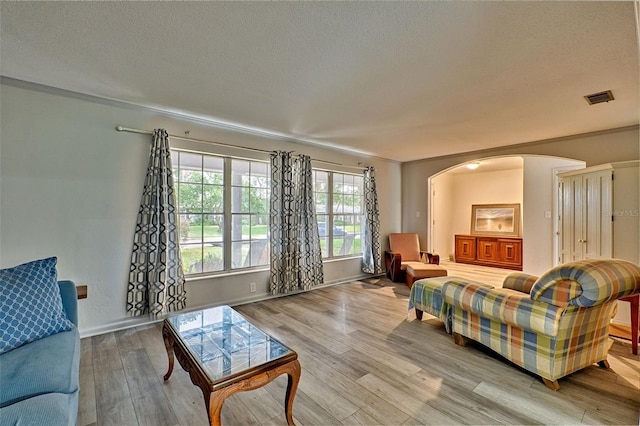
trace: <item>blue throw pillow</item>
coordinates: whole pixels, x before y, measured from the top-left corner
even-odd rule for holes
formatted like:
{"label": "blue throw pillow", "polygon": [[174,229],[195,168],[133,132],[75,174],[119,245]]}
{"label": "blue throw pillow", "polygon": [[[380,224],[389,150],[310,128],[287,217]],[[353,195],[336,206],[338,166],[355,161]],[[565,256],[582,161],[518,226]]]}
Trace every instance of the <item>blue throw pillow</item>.
{"label": "blue throw pillow", "polygon": [[72,322],[67,319],[63,309],[61,296],[58,285],[56,268],[57,258],[53,257],[23,264],[12,268],[0,270],[0,354],[16,348],[22,345],[59,332],[71,330],[74,326]]}

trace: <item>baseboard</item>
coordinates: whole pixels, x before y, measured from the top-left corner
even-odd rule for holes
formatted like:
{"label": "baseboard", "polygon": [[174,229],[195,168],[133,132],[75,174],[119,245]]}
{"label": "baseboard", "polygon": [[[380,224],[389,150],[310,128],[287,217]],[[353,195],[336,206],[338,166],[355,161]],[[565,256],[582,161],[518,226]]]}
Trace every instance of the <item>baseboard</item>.
{"label": "baseboard", "polygon": [[[270,294],[253,295],[249,297],[241,298],[232,300],[222,301],[213,305],[207,304],[192,306],[179,313],[186,313],[223,305],[236,306],[287,296],[303,293],[314,290],[343,284],[368,278],[376,275],[360,274],[359,275],[316,286],[309,290],[305,290],[286,294],[278,294],[274,295]],[[176,314],[173,312],[153,317],[147,316],[143,317],[127,318],[107,324],[92,328],[79,330],[81,338],[90,337],[103,334],[156,323],[162,321],[167,317]]]}

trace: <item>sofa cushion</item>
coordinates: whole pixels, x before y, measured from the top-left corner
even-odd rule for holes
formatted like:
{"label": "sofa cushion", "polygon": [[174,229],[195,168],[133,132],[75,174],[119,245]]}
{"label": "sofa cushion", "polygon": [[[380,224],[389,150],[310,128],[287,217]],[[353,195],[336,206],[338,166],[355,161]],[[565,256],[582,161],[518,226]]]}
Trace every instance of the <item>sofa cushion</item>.
{"label": "sofa cushion", "polygon": [[0,270],[0,354],[19,347],[24,344],[63,331],[71,330],[74,326],[66,317],[63,310],[62,301],[57,280],[56,266],[57,258],[52,257],[23,264],[12,268]]}
{"label": "sofa cushion", "polygon": [[78,399],[75,395],[58,393],[52,393],[37,396],[0,409],[0,419],[3,425],[37,426],[48,425],[61,425],[75,426],[77,418],[77,409]]}
{"label": "sofa cushion", "polygon": [[515,272],[508,275],[504,280],[502,286],[503,288],[515,290],[524,293],[529,294],[534,284],[539,277],[532,275],[520,272]]}
{"label": "sofa cushion", "polygon": [[74,326],[70,331],[58,333],[22,346],[1,355],[0,382],[0,408],[37,395],[53,392],[71,394],[78,390],[79,376],[80,344],[79,333]]}

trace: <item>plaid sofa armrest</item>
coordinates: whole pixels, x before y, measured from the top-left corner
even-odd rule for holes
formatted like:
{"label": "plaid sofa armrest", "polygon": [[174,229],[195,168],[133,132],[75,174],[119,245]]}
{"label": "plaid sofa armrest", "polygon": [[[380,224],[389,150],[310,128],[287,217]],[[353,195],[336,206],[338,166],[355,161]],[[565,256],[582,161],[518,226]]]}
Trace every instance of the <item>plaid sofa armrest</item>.
{"label": "plaid sofa armrest", "polygon": [[510,289],[518,291],[524,293],[529,294],[534,284],[539,277],[532,275],[520,272],[516,272],[510,274],[504,279],[502,288]]}
{"label": "plaid sofa armrest", "polygon": [[560,318],[565,310],[561,307],[531,300],[528,294],[510,289],[493,289],[470,283],[447,282],[443,286],[442,292],[444,301],[450,305],[500,323],[504,323],[527,330],[551,336],[557,336]]}
{"label": "plaid sofa armrest", "polygon": [[562,306],[571,305],[579,307],[587,307],[601,304],[640,292],[640,266],[628,261],[617,259],[591,259],[566,263],[558,266],[548,271],[539,278],[531,289],[531,300],[550,303]]}

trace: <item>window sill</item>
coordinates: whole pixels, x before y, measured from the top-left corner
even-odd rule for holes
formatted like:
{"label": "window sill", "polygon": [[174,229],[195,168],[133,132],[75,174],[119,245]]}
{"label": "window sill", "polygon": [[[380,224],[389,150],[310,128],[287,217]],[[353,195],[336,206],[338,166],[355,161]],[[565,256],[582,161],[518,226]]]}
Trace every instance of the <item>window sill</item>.
{"label": "window sill", "polygon": [[[197,281],[234,276],[244,275],[254,273],[266,272],[270,272],[270,267],[261,267],[261,268],[237,270],[235,271],[228,271],[206,274],[189,276],[185,276],[185,281],[189,282],[193,281]],[[359,255],[354,255],[330,258],[324,258],[322,263],[331,263],[343,261],[358,259],[362,259],[362,254],[357,254]]]}
{"label": "window sill", "polygon": [[362,254],[358,254],[354,255],[350,255],[337,257],[329,258],[325,258],[323,259],[323,263],[330,263],[338,261],[351,260],[356,259],[360,259],[362,258]]}
{"label": "window sill", "polygon": [[267,267],[262,267],[258,268],[246,269],[230,271],[225,271],[200,274],[197,275],[185,276],[185,281],[196,281],[234,276],[263,272],[269,272],[271,268]]}

